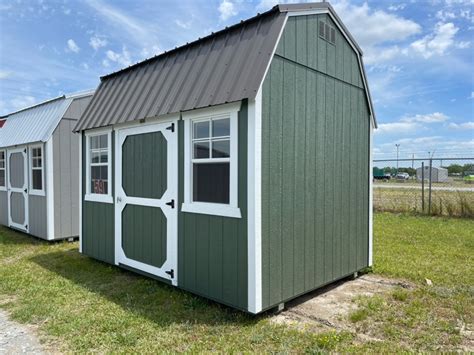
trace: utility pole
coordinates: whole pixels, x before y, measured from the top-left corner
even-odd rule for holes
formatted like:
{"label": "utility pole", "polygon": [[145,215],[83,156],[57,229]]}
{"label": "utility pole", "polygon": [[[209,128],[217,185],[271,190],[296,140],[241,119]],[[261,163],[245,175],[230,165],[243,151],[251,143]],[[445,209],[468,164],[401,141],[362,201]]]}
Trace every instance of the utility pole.
{"label": "utility pole", "polygon": [[414,169],[414,153],[412,153],[412,169]]}
{"label": "utility pole", "polygon": [[400,144],[395,144],[395,145],[397,149],[397,161],[396,174],[398,174],[399,164],[399,150]]}

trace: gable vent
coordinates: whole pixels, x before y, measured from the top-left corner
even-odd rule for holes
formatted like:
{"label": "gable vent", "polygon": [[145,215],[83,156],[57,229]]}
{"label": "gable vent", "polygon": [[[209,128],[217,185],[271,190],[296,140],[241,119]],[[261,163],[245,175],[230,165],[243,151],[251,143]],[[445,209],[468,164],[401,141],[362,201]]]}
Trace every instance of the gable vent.
{"label": "gable vent", "polygon": [[331,26],[323,21],[319,21],[319,36],[324,40],[334,45],[335,45],[335,40],[336,35],[335,28]]}

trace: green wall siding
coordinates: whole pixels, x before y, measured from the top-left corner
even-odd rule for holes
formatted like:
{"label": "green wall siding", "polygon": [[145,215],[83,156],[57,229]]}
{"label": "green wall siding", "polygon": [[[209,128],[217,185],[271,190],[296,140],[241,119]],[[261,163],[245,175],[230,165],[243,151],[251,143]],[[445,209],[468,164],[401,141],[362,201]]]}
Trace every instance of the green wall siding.
{"label": "green wall siding", "polygon": [[[84,197],[86,189],[86,183],[85,179],[87,166],[86,163],[86,139],[84,135],[82,138],[82,197],[82,251],[84,254],[99,260],[113,264],[114,262],[114,204],[84,201]],[[108,187],[112,189],[113,194],[114,185]],[[112,142],[114,139],[114,135],[112,134]],[[114,168],[112,162],[112,172]],[[111,146],[114,147],[113,141]]]}
{"label": "green wall siding", "polygon": [[330,21],[325,15],[290,17],[263,86],[262,126],[262,301],[264,309],[335,280],[365,267],[368,263],[368,233],[369,113],[355,54],[338,31],[335,46],[323,41],[317,34],[317,20],[318,16]]}
{"label": "green wall siding", "polygon": [[[243,102],[239,115],[238,148],[239,160],[238,171],[239,175],[238,184],[238,204],[242,215],[242,219],[179,212],[178,263],[178,278],[180,287],[195,293],[244,310],[247,309],[247,283],[248,278],[247,271],[247,102]],[[183,170],[184,160],[184,147],[183,122],[179,121],[179,207],[182,203],[184,180]]]}

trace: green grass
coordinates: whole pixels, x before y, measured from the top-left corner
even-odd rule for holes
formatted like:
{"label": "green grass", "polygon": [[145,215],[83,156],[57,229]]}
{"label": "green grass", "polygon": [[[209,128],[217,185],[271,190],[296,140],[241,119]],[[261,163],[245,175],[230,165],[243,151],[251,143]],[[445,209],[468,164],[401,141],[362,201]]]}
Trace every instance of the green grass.
{"label": "green grass", "polygon": [[[0,307],[9,311],[13,319],[38,326],[42,341],[67,352],[155,352],[159,351],[284,352],[354,351],[388,352],[410,350],[451,350],[461,348],[464,340],[458,324],[472,324],[473,304],[473,238],[474,222],[466,219],[450,219],[384,214],[375,214],[375,273],[409,280],[417,286],[409,290],[398,288],[388,295],[356,298],[358,309],[349,316],[348,323],[359,333],[367,336],[364,341],[348,332],[335,331],[317,334],[309,330],[271,323],[266,315],[253,317],[192,295],[161,283],[82,256],[77,251],[77,243],[47,243],[0,227]],[[433,281],[433,287],[424,286],[425,277]]]}

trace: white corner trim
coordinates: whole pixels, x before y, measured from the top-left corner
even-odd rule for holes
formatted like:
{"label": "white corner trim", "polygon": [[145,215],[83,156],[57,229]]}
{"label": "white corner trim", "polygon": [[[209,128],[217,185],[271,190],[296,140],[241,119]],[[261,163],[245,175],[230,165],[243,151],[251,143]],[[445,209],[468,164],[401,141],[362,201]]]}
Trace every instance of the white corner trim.
{"label": "white corner trim", "polygon": [[[237,218],[241,218],[241,213],[238,204],[238,113],[241,107],[241,102],[239,102],[215,106],[207,108],[195,110],[183,113],[182,117],[184,121],[184,193],[181,211],[185,212],[230,217]],[[230,188],[229,195],[229,204],[198,202],[193,202],[192,180],[193,182],[192,161],[192,121],[225,117],[230,119],[230,159],[226,157],[226,161],[230,161],[230,169],[229,184]]]}
{"label": "white corner trim", "polygon": [[82,222],[83,224],[82,215],[83,202],[82,189],[83,180],[82,169],[82,164],[83,164],[82,160],[83,156],[82,151],[82,145],[83,135],[81,131],[79,134],[79,189],[79,253],[83,253],[83,246],[82,241],[83,243],[82,228]]}
{"label": "white corner trim", "polygon": [[53,136],[52,134],[48,140],[47,140],[45,145],[46,167],[46,188],[47,218],[47,240],[53,240],[55,235],[54,216],[54,186],[53,153]]}
{"label": "white corner trim", "polygon": [[[86,142],[86,173],[85,171],[86,179],[86,184],[85,182],[86,189],[85,193],[84,200],[93,202],[108,203],[114,203],[112,192],[113,183],[112,164],[112,130],[111,126],[106,128],[101,128],[88,131],[85,132]],[[103,134],[107,134],[108,146],[107,144],[108,156],[108,161],[107,165],[108,173],[108,187],[107,194],[97,194],[91,193],[90,180],[90,137],[101,135],[105,135]]]}
{"label": "white corner trim", "polygon": [[262,248],[261,219],[261,163],[262,107],[262,91],[258,90],[255,101],[249,100],[248,119],[248,311],[255,314],[262,310]]}
{"label": "white corner trim", "polygon": [[373,155],[372,149],[373,147],[373,135],[374,127],[372,119],[370,122],[369,141],[369,207],[368,205],[369,211],[369,234],[368,257],[368,266],[373,266]]}

